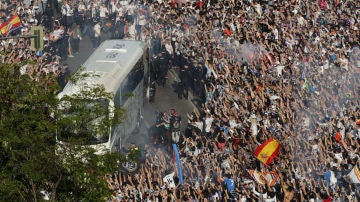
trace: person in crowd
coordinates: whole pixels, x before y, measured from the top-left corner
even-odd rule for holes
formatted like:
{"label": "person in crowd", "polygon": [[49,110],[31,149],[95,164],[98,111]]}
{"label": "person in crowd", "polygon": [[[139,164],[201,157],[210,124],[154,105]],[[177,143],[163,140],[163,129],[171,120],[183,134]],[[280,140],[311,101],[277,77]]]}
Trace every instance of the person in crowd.
{"label": "person in crowd", "polygon": [[157,55],[155,69],[157,75],[156,76],[158,84],[164,87],[166,83],[167,75],[169,67],[168,66],[168,58],[167,58],[165,53],[161,52]]}
{"label": "person in crowd", "polygon": [[[120,0],[106,15],[115,12],[118,18],[124,17],[124,36],[129,37],[130,25],[135,25],[132,37],[138,39],[140,10],[144,15],[146,22],[141,24],[142,39],[150,43],[150,52],[160,85],[165,85],[164,79],[169,68],[169,59],[181,76],[181,82],[189,80],[189,93],[203,101],[197,113],[188,114],[188,127],[176,142],[182,169],[182,182],[178,168],[172,165],[173,154],[169,150],[151,145],[145,145],[146,159],[136,175],[116,172],[105,177],[115,196],[108,201],[177,201],[357,201],[360,197],[360,187],[351,173],[360,168],[358,155],[360,146],[359,68],[360,60],[355,54],[360,41],[360,1],[353,0],[339,1],[259,1],[207,0],[195,2],[190,1],[144,0],[136,1]],[[61,10],[66,18],[67,12],[79,5],[80,0],[58,1],[48,0],[44,12],[36,12],[30,1],[1,1],[0,16],[3,22],[12,14],[19,13],[24,23],[23,31],[13,32],[12,35],[30,35],[31,25],[42,25],[47,33],[45,50],[37,52],[31,51],[29,39],[24,39],[22,43],[12,39],[1,40],[1,62],[10,64],[25,59],[37,61],[36,65],[23,66],[20,72],[29,74],[34,80],[39,80],[40,75],[52,76],[54,71],[63,76],[60,62],[66,60],[67,52],[66,45],[67,41],[63,40],[64,29],[68,24],[60,20]],[[269,138],[275,138],[281,146],[273,161],[265,166],[254,155],[254,151]],[[94,32],[93,27],[100,22],[99,1],[84,1],[90,29],[84,27],[83,31]],[[171,114],[163,113],[155,124],[165,128],[161,138],[167,138],[165,126],[171,131]],[[172,52],[174,58],[166,58],[164,51]],[[182,72],[187,67],[189,74]]]}
{"label": "person in crowd", "polygon": [[68,0],[63,2],[65,3],[62,6],[62,12],[64,24],[67,27],[65,28],[70,28],[74,22],[74,9],[72,3],[71,5],[71,1]]}
{"label": "person in crowd", "polygon": [[76,12],[77,10],[77,19],[75,23],[79,24],[83,24],[85,21],[85,16],[87,8],[86,7],[83,1],[79,1],[77,5]]}
{"label": "person in crowd", "polygon": [[79,53],[80,43],[80,42],[82,39],[82,33],[80,24],[74,24],[73,28],[72,45],[73,52],[76,54]]}
{"label": "person in crowd", "polygon": [[124,39],[125,35],[125,27],[126,23],[124,17],[119,17],[121,18],[117,18],[114,26],[115,27],[114,29],[113,38],[122,39]]}
{"label": "person in crowd", "polygon": [[106,3],[102,3],[99,8],[99,16],[101,21],[103,25],[105,25],[107,18],[108,20],[109,15],[109,11],[106,5],[104,4]]}
{"label": "person in crowd", "polygon": [[186,99],[188,99],[189,92],[189,88],[191,85],[191,78],[192,78],[191,74],[189,70],[189,66],[188,65],[184,65],[179,71],[179,75],[180,81],[178,85],[178,96],[181,100],[182,96]]}
{"label": "person in crowd", "polygon": [[136,34],[137,36],[136,30],[135,23],[131,21],[127,21],[127,24],[125,28],[126,29],[126,33],[127,39],[134,40],[136,39]]}
{"label": "person in crowd", "polygon": [[73,27],[75,26],[73,25],[72,27],[67,29],[67,34],[66,38],[68,43],[67,46],[68,53],[67,57],[72,58],[74,57],[73,53],[73,49],[74,43],[75,34],[74,30],[75,31]]}
{"label": "person in crowd", "polygon": [[62,90],[64,88],[70,76],[70,72],[67,64],[63,64],[59,69],[60,70],[59,75],[57,79],[58,83]]}
{"label": "person in crowd", "polygon": [[99,21],[93,26],[93,30],[94,36],[92,40],[93,47],[94,49],[98,47],[100,45],[101,39],[101,35],[102,23],[103,22]]}
{"label": "person in crowd", "polygon": [[182,125],[181,117],[175,109],[171,109],[170,112],[171,115],[170,120],[171,139],[172,141],[170,142],[177,144],[179,142],[181,134],[181,123]]}

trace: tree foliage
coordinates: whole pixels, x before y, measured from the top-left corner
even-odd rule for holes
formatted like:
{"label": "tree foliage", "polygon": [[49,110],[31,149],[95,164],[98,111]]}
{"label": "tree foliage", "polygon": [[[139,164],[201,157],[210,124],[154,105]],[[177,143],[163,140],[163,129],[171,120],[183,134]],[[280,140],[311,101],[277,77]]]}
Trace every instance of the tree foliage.
{"label": "tree foliage", "polygon": [[97,133],[109,132],[110,125],[119,122],[122,113],[122,109],[113,109],[116,114],[109,115],[105,108],[89,109],[88,100],[83,96],[93,96],[111,98],[111,94],[105,92],[104,88],[100,86],[93,88],[86,88],[84,92],[63,98],[72,106],[72,110],[77,111],[74,116],[62,116],[58,109],[60,102],[56,94],[59,90],[57,85],[43,87],[41,82],[34,81],[30,76],[18,74],[18,66],[1,64],[0,69],[0,194],[3,201],[36,201],[43,200],[44,193],[48,193],[51,201],[101,201],[111,193],[104,178],[105,174],[116,171],[118,160],[124,158],[118,153],[107,153],[103,155],[95,155],[95,150],[90,147],[84,146],[79,147],[79,141],[66,141],[66,148],[65,157],[56,153],[59,147],[56,140],[56,134],[70,132],[67,136],[70,140],[79,140],[79,138],[73,138],[71,131],[82,130],[84,136],[90,136],[94,134],[94,130],[88,130],[90,112],[95,117],[104,117],[101,123],[93,125]]}

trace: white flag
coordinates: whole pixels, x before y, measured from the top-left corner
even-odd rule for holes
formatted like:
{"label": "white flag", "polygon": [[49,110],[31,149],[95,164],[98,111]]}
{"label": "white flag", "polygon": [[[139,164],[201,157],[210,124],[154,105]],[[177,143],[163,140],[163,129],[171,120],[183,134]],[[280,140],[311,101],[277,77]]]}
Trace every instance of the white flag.
{"label": "white flag", "polygon": [[353,183],[357,184],[360,183],[360,171],[358,167],[358,166],[355,165],[354,167],[349,174],[343,177],[348,183]]}
{"label": "white flag", "polygon": [[164,177],[163,180],[164,183],[168,183],[169,186],[173,188],[174,186],[175,188],[175,183],[173,179],[175,173],[173,172],[169,174]]}

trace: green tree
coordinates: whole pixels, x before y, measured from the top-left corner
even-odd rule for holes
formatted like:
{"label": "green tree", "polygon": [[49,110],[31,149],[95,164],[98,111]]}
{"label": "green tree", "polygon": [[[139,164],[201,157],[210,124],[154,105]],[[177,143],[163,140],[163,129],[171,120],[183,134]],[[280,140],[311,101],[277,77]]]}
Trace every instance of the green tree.
{"label": "green tree", "polygon": [[[107,109],[93,104],[89,105],[89,100],[96,98],[111,98],[111,94],[105,92],[103,86],[97,86],[93,88],[88,87],[73,96],[65,96],[61,102],[57,98],[58,85],[50,85],[44,86],[44,82],[36,82],[27,75],[22,75],[18,72],[19,66],[13,65],[0,64],[0,196],[2,201],[43,201],[44,193],[48,193],[51,201],[101,201],[112,194],[103,176],[116,170],[118,166],[117,161],[125,160],[120,154],[107,152],[103,155],[96,155],[94,149],[88,146],[79,146],[82,141],[90,139],[96,134],[104,134],[110,130],[110,126],[121,121],[122,110],[115,107],[111,115]],[[57,135],[65,139],[64,144],[57,144]],[[46,77],[53,81],[45,83],[56,83],[55,78]],[[66,103],[66,107],[58,108],[62,103]],[[101,119],[93,123],[94,118]],[[71,114],[65,117],[64,112]]]}

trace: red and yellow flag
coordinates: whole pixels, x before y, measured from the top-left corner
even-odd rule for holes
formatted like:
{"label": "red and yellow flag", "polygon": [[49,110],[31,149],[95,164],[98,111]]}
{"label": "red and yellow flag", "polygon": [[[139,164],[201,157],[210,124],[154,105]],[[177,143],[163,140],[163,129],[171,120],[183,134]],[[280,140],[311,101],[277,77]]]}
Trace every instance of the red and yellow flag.
{"label": "red and yellow flag", "polygon": [[341,140],[341,136],[340,132],[337,132],[335,135],[335,140],[340,144],[342,144]]}
{"label": "red and yellow flag", "polygon": [[262,144],[255,150],[254,155],[257,159],[261,161],[263,164],[268,165],[272,162],[275,157],[279,152],[281,146],[278,141],[272,138],[270,138]]}
{"label": "red and yellow flag", "polygon": [[17,14],[13,16],[9,18],[10,19],[0,25],[0,29],[2,36],[7,36],[13,31],[22,26],[22,23],[18,15]]}

